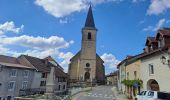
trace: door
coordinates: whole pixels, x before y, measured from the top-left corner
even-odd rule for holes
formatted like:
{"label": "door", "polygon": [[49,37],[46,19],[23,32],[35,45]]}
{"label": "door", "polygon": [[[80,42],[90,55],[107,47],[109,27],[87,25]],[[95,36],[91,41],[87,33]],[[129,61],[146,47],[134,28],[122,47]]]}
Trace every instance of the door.
{"label": "door", "polygon": [[88,72],[86,72],[84,76],[85,77],[85,81],[88,81],[90,78],[90,73]]}

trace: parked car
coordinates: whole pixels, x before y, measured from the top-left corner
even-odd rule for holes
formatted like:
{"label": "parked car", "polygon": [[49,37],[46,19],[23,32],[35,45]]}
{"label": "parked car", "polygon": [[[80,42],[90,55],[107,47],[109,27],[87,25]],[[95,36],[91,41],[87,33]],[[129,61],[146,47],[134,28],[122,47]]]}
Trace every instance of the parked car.
{"label": "parked car", "polygon": [[143,91],[136,96],[137,100],[170,100],[170,93],[165,92],[153,91]]}

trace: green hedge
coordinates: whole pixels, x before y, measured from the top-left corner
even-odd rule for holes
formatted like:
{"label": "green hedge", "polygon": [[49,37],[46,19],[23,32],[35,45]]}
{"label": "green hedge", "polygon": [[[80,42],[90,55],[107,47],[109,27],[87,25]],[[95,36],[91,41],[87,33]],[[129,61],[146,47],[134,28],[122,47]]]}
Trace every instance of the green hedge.
{"label": "green hedge", "polygon": [[138,83],[141,88],[143,84],[143,81],[138,79],[136,80],[123,80],[122,83],[126,86],[132,87],[134,83]]}

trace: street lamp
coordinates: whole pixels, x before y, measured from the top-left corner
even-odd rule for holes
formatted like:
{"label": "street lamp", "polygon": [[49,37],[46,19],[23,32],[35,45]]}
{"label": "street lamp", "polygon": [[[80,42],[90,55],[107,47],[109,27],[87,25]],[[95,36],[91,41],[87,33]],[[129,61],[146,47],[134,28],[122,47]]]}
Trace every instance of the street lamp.
{"label": "street lamp", "polygon": [[170,69],[170,60],[168,59],[164,56],[163,56],[159,59],[161,59],[162,64],[167,65],[168,65]]}

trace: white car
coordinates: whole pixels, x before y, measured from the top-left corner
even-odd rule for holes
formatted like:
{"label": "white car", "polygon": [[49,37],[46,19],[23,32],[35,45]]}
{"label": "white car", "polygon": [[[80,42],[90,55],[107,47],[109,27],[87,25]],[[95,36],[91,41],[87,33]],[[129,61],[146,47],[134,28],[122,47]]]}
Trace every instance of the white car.
{"label": "white car", "polygon": [[170,93],[163,92],[153,91],[142,91],[141,93],[136,96],[137,100],[170,100]]}

